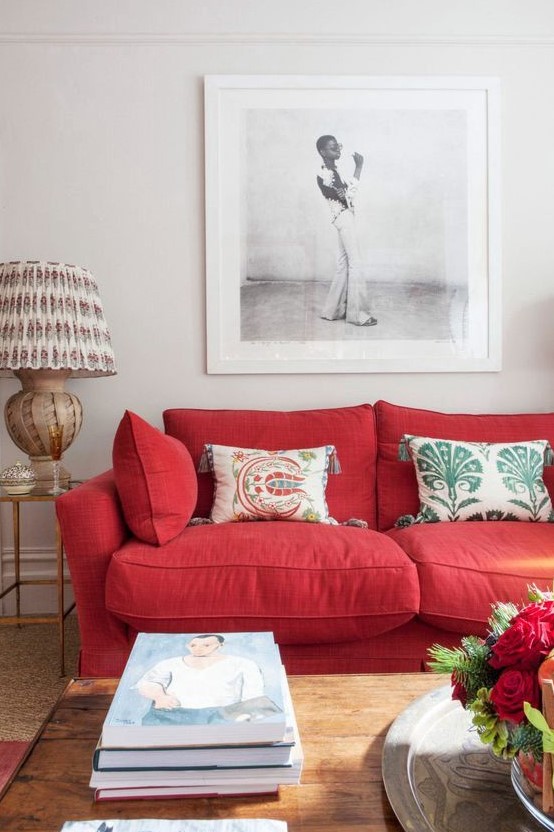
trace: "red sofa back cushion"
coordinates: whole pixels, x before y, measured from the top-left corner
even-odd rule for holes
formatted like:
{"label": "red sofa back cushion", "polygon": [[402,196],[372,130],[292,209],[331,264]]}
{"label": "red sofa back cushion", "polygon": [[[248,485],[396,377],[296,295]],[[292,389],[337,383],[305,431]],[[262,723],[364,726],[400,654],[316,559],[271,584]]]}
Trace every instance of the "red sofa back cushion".
{"label": "red sofa back cushion", "polygon": [[[205,443],[272,450],[316,447],[328,444],[335,446],[342,470],[341,474],[329,476],[326,493],[330,515],[340,522],[352,518],[365,520],[371,528],[375,528],[376,520],[375,480],[376,440],[373,408],[368,404],[350,407],[299,411],[170,409],[164,411],[163,418],[166,432],[186,444],[197,467]],[[198,474],[198,501],[195,511],[196,516],[208,516],[212,505],[213,493],[213,482],[211,473]]]}
{"label": "red sofa back cushion", "polygon": [[[522,414],[451,414],[395,405],[379,400],[375,405],[378,442],[377,477],[378,530],[390,529],[402,514],[417,514],[419,507],[417,484],[413,463],[398,461],[398,447],[403,434],[409,434],[454,440],[489,442],[508,442],[539,439],[547,439],[554,448],[554,413]],[[552,499],[554,499],[554,466],[545,466],[543,478]]]}

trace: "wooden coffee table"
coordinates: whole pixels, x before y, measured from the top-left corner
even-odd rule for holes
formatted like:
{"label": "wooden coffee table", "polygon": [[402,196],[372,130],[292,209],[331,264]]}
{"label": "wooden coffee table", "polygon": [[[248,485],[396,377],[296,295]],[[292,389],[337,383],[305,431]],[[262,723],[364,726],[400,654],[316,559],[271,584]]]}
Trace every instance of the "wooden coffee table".
{"label": "wooden coffee table", "polygon": [[393,720],[416,697],[445,684],[444,677],[421,674],[315,676],[289,677],[305,758],[300,786],[281,786],[278,796],[265,796],[164,800],[141,800],[94,803],[89,785],[92,756],[106,712],[117,684],[117,680],[72,680],[0,802],[0,828],[5,832],[58,832],[65,821],[92,818],[272,818],[287,821],[289,832],[316,830],[320,832],[380,832],[384,830],[400,832],[401,828],[387,800],[381,777],[381,760],[385,736]]}

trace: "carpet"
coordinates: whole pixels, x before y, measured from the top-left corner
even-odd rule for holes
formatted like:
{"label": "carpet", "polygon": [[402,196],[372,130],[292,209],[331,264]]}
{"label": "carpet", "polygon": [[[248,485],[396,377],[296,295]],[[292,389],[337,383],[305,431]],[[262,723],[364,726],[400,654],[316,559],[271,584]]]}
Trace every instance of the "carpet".
{"label": "carpet", "polygon": [[0,626],[0,711],[2,715],[0,723],[0,790],[9,779],[27,749],[29,743],[39,731],[52,708],[76,671],[79,640],[76,615],[71,615],[66,619],[65,628],[66,649],[65,658],[66,677],[59,677],[58,627],[48,624],[28,624],[20,626]]}

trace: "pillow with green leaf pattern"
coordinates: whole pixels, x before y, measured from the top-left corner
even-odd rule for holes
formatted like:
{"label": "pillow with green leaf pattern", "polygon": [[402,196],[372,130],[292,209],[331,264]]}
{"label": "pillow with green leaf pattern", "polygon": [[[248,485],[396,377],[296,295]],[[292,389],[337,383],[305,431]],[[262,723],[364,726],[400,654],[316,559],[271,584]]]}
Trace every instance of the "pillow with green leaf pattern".
{"label": "pillow with green leaf pattern", "polygon": [[399,518],[396,525],[403,526],[416,522],[509,520],[543,522],[554,522],[554,515],[551,500],[543,480],[543,469],[546,459],[550,460],[552,452],[548,440],[540,440],[506,443],[481,443],[404,435],[398,456],[413,460],[417,479],[420,507],[417,517],[409,515]]}

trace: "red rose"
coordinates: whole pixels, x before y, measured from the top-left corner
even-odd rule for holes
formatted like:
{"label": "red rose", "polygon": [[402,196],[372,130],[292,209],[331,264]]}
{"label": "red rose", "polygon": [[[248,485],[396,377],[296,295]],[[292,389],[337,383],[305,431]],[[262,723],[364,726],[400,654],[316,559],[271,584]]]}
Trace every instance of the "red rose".
{"label": "red rose", "polygon": [[526,701],[536,708],[540,707],[540,691],[536,671],[532,670],[510,670],[503,671],[490,693],[490,699],[494,706],[499,719],[519,723],[524,719],[523,703]]}
{"label": "red rose", "polygon": [[541,621],[554,626],[554,601],[546,601],[539,603],[540,602],[531,603],[521,610],[513,620]]}
{"label": "red rose", "polygon": [[542,604],[532,604],[525,608],[516,616],[512,620],[507,630],[502,633],[491,649],[492,654],[488,664],[497,669],[509,666],[516,667],[520,669],[536,669],[554,645],[554,602],[546,602]]}
{"label": "red rose", "polygon": [[452,691],[452,699],[460,701],[463,707],[465,708],[467,701],[467,692],[465,686],[461,682],[457,681],[454,672],[451,677]]}

